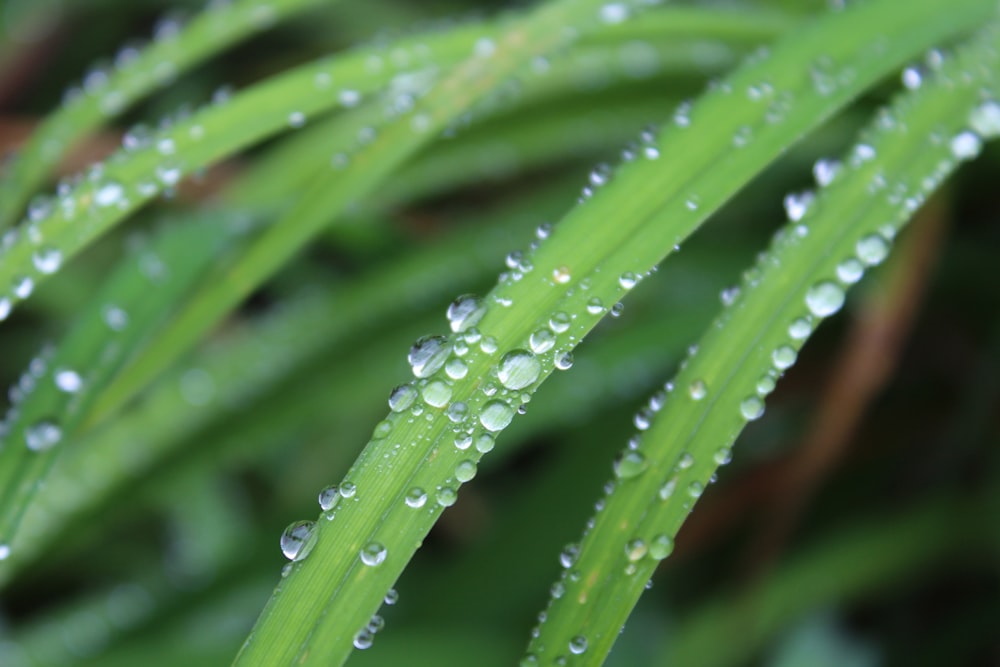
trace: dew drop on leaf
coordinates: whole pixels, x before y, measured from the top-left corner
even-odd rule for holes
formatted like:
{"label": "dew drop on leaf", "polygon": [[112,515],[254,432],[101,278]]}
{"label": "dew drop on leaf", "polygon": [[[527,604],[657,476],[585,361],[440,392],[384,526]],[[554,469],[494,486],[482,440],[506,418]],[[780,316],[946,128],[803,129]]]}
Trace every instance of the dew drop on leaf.
{"label": "dew drop on leaf", "polygon": [[447,310],[447,317],[452,332],[463,332],[477,324],[485,315],[487,308],[480,298],[474,295],[469,294],[460,296],[451,303]]}
{"label": "dew drop on leaf", "polygon": [[818,317],[826,317],[838,312],[843,305],[845,298],[844,290],[838,285],[830,281],[823,281],[811,287],[807,292],[805,298],[806,305],[812,314]]}
{"label": "dew drop on leaf", "polygon": [[372,567],[380,565],[385,561],[388,552],[385,546],[377,542],[371,542],[364,546],[359,553],[360,558],[363,564]]}
{"label": "dew drop on leaf", "polygon": [[62,435],[62,430],[58,425],[51,421],[47,420],[42,420],[32,425],[25,430],[25,443],[29,450],[38,452],[42,452],[50,449],[60,442]]}
{"label": "dew drop on leaf", "polygon": [[481,425],[489,431],[494,432],[500,431],[507,427],[513,419],[514,411],[511,407],[501,400],[491,400],[483,408],[479,418]]}
{"label": "dew drop on leaf", "polygon": [[288,560],[298,561],[307,557],[316,543],[317,535],[314,521],[303,520],[294,522],[285,529],[280,538],[280,545],[282,552]]}
{"label": "dew drop on leaf", "polygon": [[497,376],[501,384],[507,389],[518,390],[529,386],[537,380],[541,371],[541,365],[535,355],[525,350],[512,350],[503,356],[497,370]]}

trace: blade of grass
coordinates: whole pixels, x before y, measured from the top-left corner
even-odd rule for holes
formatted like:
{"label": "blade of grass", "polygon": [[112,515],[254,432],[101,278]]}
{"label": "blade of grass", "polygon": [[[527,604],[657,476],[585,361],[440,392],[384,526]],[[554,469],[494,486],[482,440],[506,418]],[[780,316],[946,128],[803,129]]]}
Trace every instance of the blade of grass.
{"label": "blade of grass", "polygon": [[[794,364],[797,352],[818,321],[840,309],[845,291],[869,267],[882,262],[894,234],[926,197],[961,161],[972,156],[963,142],[978,146],[980,139],[969,133],[969,125],[996,135],[1000,129],[974,120],[985,95],[997,96],[996,66],[1000,31],[993,25],[948,61],[922,89],[902,97],[862,135],[840,176],[826,187],[803,218],[784,227],[758,265],[746,274],[740,295],[707,332],[674,381],[679,395],[669,396],[636,450],[626,450],[616,467],[618,478],[579,548],[579,556],[559,582],[560,596],[551,599],[545,622],[529,646],[528,664],[545,664],[564,654],[569,664],[602,661],[659,561],[669,554],[675,534],[719,466],[730,460],[732,443],[747,422],[763,415],[763,400],[783,371]],[[933,136],[930,145],[912,142],[912,136]],[[661,395],[645,416],[650,419],[665,399]],[[988,110],[1000,110],[995,101],[988,101]]]}

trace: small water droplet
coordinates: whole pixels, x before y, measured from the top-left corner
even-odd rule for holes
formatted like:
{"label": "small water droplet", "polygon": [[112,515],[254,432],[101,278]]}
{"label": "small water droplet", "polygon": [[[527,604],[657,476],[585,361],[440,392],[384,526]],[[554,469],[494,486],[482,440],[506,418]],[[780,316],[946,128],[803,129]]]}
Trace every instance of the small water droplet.
{"label": "small water droplet", "polygon": [[823,281],[811,287],[807,292],[805,298],[806,305],[813,315],[819,317],[826,317],[838,312],[843,305],[845,298],[844,290],[838,285],[830,281]]}
{"label": "small water droplet", "polygon": [[631,562],[635,562],[640,560],[647,554],[648,550],[647,544],[640,538],[635,538],[626,543],[625,548],[625,554],[627,559]]}
{"label": "small water droplet", "polygon": [[549,329],[539,329],[531,334],[529,338],[529,345],[535,354],[541,354],[548,351],[555,345],[556,337],[554,333]]}
{"label": "small water droplet", "polygon": [[497,370],[497,376],[501,384],[508,389],[517,390],[527,387],[537,381],[541,371],[541,365],[535,355],[525,350],[512,350],[503,356]]}
{"label": "small water droplet", "polygon": [[665,559],[672,553],[674,546],[674,542],[672,538],[665,534],[660,534],[653,538],[649,545],[648,552],[651,558],[658,561]]}
{"label": "small water droplet", "polygon": [[834,179],[842,166],[839,161],[828,159],[818,159],[813,166],[813,176],[818,186],[824,187],[830,184]]}
{"label": "small water droplet", "polygon": [[450,386],[444,382],[439,380],[435,380],[422,387],[421,392],[421,396],[426,404],[436,408],[441,408],[448,404],[452,395],[452,390]]}
{"label": "small water droplet", "polygon": [[9,545],[5,544],[0,544],[0,561],[6,560],[11,555],[11,549]]}
{"label": "small water droplet", "polygon": [[587,312],[592,315],[598,315],[602,314],[605,310],[602,302],[599,298],[595,297],[588,301],[586,308]]}
{"label": "small water droplet", "polygon": [[570,640],[568,645],[571,653],[575,655],[579,655],[585,653],[588,647],[588,641],[583,635],[577,635]]}
{"label": "small water droplet", "polygon": [[779,370],[785,370],[791,367],[795,362],[797,358],[797,353],[795,349],[787,345],[782,345],[774,350],[772,354],[772,361],[775,367]]}
{"label": "small water droplet", "polygon": [[808,210],[814,199],[814,193],[808,191],[800,193],[791,193],[786,196],[783,201],[785,210],[789,221],[796,222],[802,219]]}
{"label": "small water droplet", "polygon": [[513,418],[514,414],[514,410],[504,402],[500,400],[491,400],[483,408],[479,418],[481,425],[489,431],[494,432],[501,431],[509,425]]}
{"label": "small water droplet", "polygon": [[463,332],[477,324],[486,314],[487,308],[482,299],[475,295],[468,294],[457,297],[449,306],[446,313],[452,332]]}
{"label": "small water droplet", "polygon": [[635,478],[643,473],[647,469],[649,464],[647,459],[640,451],[630,450],[623,453],[614,463],[614,473],[617,478],[623,480]]}
{"label": "small water droplet", "polygon": [[982,141],[978,135],[971,131],[963,131],[953,137],[949,145],[952,154],[956,159],[963,160],[970,160],[978,156],[982,149]]}
{"label": "small water droplet", "polygon": [[484,454],[492,451],[495,445],[495,439],[490,434],[484,433],[475,438],[475,447],[477,451]]}
{"label": "small water droplet", "polygon": [[457,500],[457,494],[455,490],[450,487],[441,487],[436,494],[436,501],[439,506],[444,507],[449,507],[455,504]]}
{"label": "small water droplet", "polygon": [[412,406],[418,394],[417,390],[411,384],[404,384],[393,389],[389,396],[388,403],[391,411],[396,412],[403,412]]}
{"label": "small water droplet", "polygon": [[859,281],[864,276],[864,265],[858,260],[852,257],[845,260],[838,264],[836,268],[837,277],[842,283],[850,285]]}
{"label": "small water droplet", "polygon": [[574,360],[572,352],[568,350],[560,350],[555,353],[554,362],[555,368],[559,370],[567,370],[572,367]]}
{"label": "small water droplet", "polygon": [[409,507],[415,509],[422,508],[426,503],[428,497],[426,492],[421,487],[412,487],[407,493],[405,497],[405,504]]}
{"label": "small water droplet", "polygon": [[989,139],[1000,136],[1000,103],[994,100],[987,100],[978,106],[970,113],[969,120],[970,127],[981,137],[985,139]]}
{"label": "small water droplet", "polygon": [[450,345],[444,336],[426,336],[417,340],[411,348],[408,357],[414,376],[418,378],[425,378],[433,374],[443,366],[451,353]]}
{"label": "small water droplet", "polygon": [[776,386],[774,378],[769,375],[763,375],[758,381],[756,385],[756,390],[759,396],[766,396],[773,392]]}
{"label": "small water droplet", "polygon": [[812,325],[806,318],[796,318],[789,326],[788,333],[791,338],[795,340],[801,340],[806,338],[812,333]]}
{"label": "small water droplet", "polygon": [[96,205],[100,207],[110,207],[124,201],[125,189],[120,183],[114,182],[108,182],[98,187],[93,196],[93,200]]}
{"label": "small water droplet", "polygon": [[34,282],[30,277],[24,276],[15,277],[13,283],[13,292],[16,297],[20,299],[27,299],[32,294],[34,287]]}
{"label": "small water droplet", "polygon": [[390,606],[394,605],[398,602],[399,596],[398,592],[395,588],[390,588],[386,593],[384,597],[383,601],[385,605]]}
{"label": "small water droplet", "polygon": [[355,484],[351,482],[343,482],[339,487],[339,492],[342,498],[347,499],[353,498],[356,494],[357,488]]}
{"label": "small water droplet", "polygon": [[886,257],[889,251],[889,245],[885,238],[879,234],[870,234],[860,239],[857,243],[855,248],[858,258],[868,266],[872,266],[880,264]]}
{"label": "small water droplet", "polygon": [[61,267],[63,256],[61,251],[54,247],[45,247],[35,252],[32,258],[33,265],[41,273],[46,275],[55,273]]}
{"label": "small water droplet", "polygon": [[749,396],[742,401],[740,405],[740,412],[744,419],[751,421],[758,419],[764,414],[764,404],[760,397],[756,396]]}
{"label": "small water droplet", "polygon": [[380,543],[376,542],[371,542],[362,548],[359,553],[360,558],[363,564],[372,567],[382,564],[386,559],[388,553],[386,547]]}
{"label": "small water droplet", "polygon": [[467,460],[459,463],[456,467],[454,473],[457,480],[461,483],[465,483],[472,480],[477,475],[477,466],[472,460]]}
{"label": "small water droplet", "polygon": [[571,279],[571,275],[569,269],[563,265],[553,270],[552,274],[554,282],[558,284],[567,284]]}
{"label": "small water droplet", "polygon": [[341,498],[338,487],[335,485],[330,485],[321,490],[318,496],[318,503],[323,511],[328,511],[334,508]]}
{"label": "small water droplet", "polygon": [[703,380],[697,379],[692,382],[688,388],[688,392],[692,399],[697,400],[702,400],[707,394],[707,385]]}
{"label": "small water droplet", "polygon": [[722,447],[717,450],[713,456],[713,459],[716,464],[720,466],[727,465],[732,461],[732,450],[728,447]]}
{"label": "small water droplet", "polygon": [[688,490],[688,494],[691,498],[695,499],[699,498],[702,494],[704,490],[704,485],[700,482],[694,481],[689,484]]}
{"label": "small water droplet", "polygon": [[57,387],[62,391],[69,393],[75,393],[81,390],[83,385],[82,377],[75,371],[68,369],[57,369],[54,373],[54,380]]}
{"label": "small water droplet", "polygon": [[353,646],[359,650],[364,650],[368,649],[373,645],[374,639],[374,635],[365,628],[358,632],[353,639]]}
{"label": "small water droplet", "polygon": [[282,552],[288,560],[297,561],[302,560],[307,557],[315,545],[318,536],[315,530],[315,525],[313,521],[304,520],[291,523],[283,532],[280,539],[280,545]]}
{"label": "small water droplet", "polygon": [[38,452],[42,452],[50,449],[54,446],[59,443],[62,437],[62,429],[52,421],[44,420],[34,424],[25,430],[25,442],[29,450]]}

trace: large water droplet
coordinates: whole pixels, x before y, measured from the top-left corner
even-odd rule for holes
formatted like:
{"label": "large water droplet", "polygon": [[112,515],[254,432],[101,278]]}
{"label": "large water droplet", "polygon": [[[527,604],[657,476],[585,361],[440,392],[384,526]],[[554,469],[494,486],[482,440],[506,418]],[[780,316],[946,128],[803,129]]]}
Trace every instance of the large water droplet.
{"label": "large water droplet", "polygon": [[484,406],[480,415],[479,420],[483,427],[492,432],[497,432],[502,430],[508,426],[512,420],[514,415],[514,410],[504,402],[500,400],[492,400]]}
{"label": "large water droplet", "polygon": [[451,348],[447,339],[442,336],[426,336],[417,340],[411,348],[408,357],[413,373],[418,378],[425,378],[433,374],[444,365],[450,354]]}
{"label": "large water droplet", "polygon": [[845,298],[844,290],[838,285],[830,281],[823,281],[811,287],[807,292],[805,298],[805,303],[812,314],[818,317],[826,317],[838,312],[843,305]]}
{"label": "large water droplet", "polygon": [[318,536],[315,530],[315,525],[313,521],[304,520],[294,522],[285,529],[280,538],[280,545],[282,552],[288,560],[298,561],[307,557],[315,545]]}
{"label": "large water droplet", "polygon": [[377,566],[383,563],[387,556],[387,550],[385,546],[377,542],[370,542],[358,552],[361,560],[366,566]]}
{"label": "large water droplet", "polygon": [[515,390],[527,387],[534,383],[538,378],[541,370],[541,364],[533,354],[525,350],[513,350],[503,356],[498,367],[497,374],[499,380],[504,387]]}
{"label": "large water droplet", "polygon": [[457,297],[448,307],[447,316],[452,332],[463,332],[477,324],[483,317],[488,309],[479,296],[468,294]]}
{"label": "large water droplet", "polygon": [[44,420],[34,424],[25,430],[25,442],[28,449],[38,452],[46,451],[59,443],[62,437],[62,429],[52,421]]}

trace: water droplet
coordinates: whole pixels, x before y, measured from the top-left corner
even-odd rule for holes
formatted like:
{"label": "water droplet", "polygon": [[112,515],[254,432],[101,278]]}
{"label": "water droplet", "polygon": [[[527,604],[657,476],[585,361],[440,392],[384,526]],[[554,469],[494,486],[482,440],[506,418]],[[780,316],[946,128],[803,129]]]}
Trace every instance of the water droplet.
{"label": "water droplet", "polygon": [[338,98],[341,105],[346,108],[351,108],[357,106],[361,100],[361,94],[357,91],[349,89],[345,89],[340,91]]}
{"label": "water droplet", "polygon": [[813,166],[813,175],[818,186],[824,187],[830,184],[837,174],[841,167],[841,162],[829,159],[818,159]]}
{"label": "water droplet", "polygon": [[351,482],[343,482],[339,487],[339,492],[342,498],[349,499],[355,496],[357,491],[357,488],[355,484]]}
{"label": "water droplet", "polygon": [[408,357],[413,373],[418,378],[425,378],[433,374],[444,365],[451,352],[450,345],[444,336],[426,336],[417,340],[411,348]]}
{"label": "water droplet", "polygon": [[585,653],[588,647],[588,640],[583,636],[577,635],[570,640],[568,645],[571,653],[575,655],[579,655]]}
{"label": "water droplet", "polygon": [[549,323],[549,327],[554,333],[559,334],[568,330],[571,323],[570,317],[565,312],[555,312],[550,318]]}
{"label": "water droplet", "polygon": [[63,256],[61,251],[54,247],[45,247],[35,252],[32,258],[33,264],[38,271],[43,274],[53,274],[61,267]]}
{"label": "water droplet", "polygon": [[649,545],[648,552],[651,558],[658,561],[665,559],[672,553],[674,546],[674,542],[672,538],[665,534],[660,534],[653,538]]}
{"label": "water droplet", "polygon": [[630,290],[639,282],[639,276],[632,272],[624,272],[619,278],[619,285],[626,290]]}
{"label": "water droplet", "polygon": [[647,554],[648,550],[647,544],[640,538],[636,538],[629,541],[625,546],[625,554],[627,559],[631,562],[635,562],[640,560]]}
{"label": "water droplet", "polygon": [[548,351],[555,345],[556,337],[550,329],[539,329],[531,334],[529,338],[529,345],[534,353],[541,354]]}
{"label": "water droplet", "polygon": [[922,75],[918,67],[911,66],[904,69],[901,75],[901,80],[904,87],[910,90],[916,90],[921,86],[923,79]]}
{"label": "water droplet", "polygon": [[791,338],[795,340],[801,340],[806,338],[812,333],[812,325],[806,318],[798,318],[789,325],[788,333]]}
{"label": "water droplet", "polygon": [[572,277],[568,268],[564,266],[560,266],[553,270],[552,274],[554,282],[558,284],[565,284],[569,282]]}
{"label": "water droplet", "polygon": [[871,234],[864,237],[858,241],[855,248],[858,258],[869,266],[879,265],[889,253],[889,245],[885,238],[878,234]]}
{"label": "water droplet", "polygon": [[795,362],[797,358],[797,353],[795,349],[788,345],[784,345],[775,349],[772,354],[772,361],[775,367],[779,370],[785,370],[791,367]]}
{"label": "water droplet", "polygon": [[454,473],[457,480],[461,483],[465,483],[472,480],[477,475],[477,466],[472,460],[466,460],[457,464]]}
{"label": "water droplet", "polygon": [[404,500],[406,505],[411,508],[416,509],[422,508],[425,504],[428,497],[426,492],[421,487],[412,487],[407,493]]}
{"label": "water droplet", "polygon": [[288,560],[297,561],[302,560],[307,557],[315,545],[318,537],[313,521],[304,520],[291,523],[283,532],[280,539],[280,545],[282,552]]}
{"label": "water droplet", "polygon": [[475,438],[475,447],[477,451],[484,454],[492,451],[495,445],[495,439],[490,434],[484,433]]}
{"label": "water droplet", "polygon": [[359,553],[360,558],[363,564],[373,567],[382,564],[385,560],[387,556],[387,550],[385,546],[377,542],[371,542],[362,548]]}
{"label": "water droplet", "polygon": [[417,396],[418,392],[411,384],[404,384],[393,389],[389,397],[388,402],[391,411],[399,413],[406,410],[411,407]]}
{"label": "water droplet", "polygon": [[703,380],[697,379],[692,382],[688,388],[688,392],[692,399],[697,400],[702,400],[707,394],[707,385]]}
{"label": "water droplet", "polygon": [[727,465],[732,461],[732,450],[728,447],[722,447],[717,450],[713,456],[713,459],[716,464],[720,466]]}
{"label": "water droplet", "polygon": [[468,366],[461,359],[455,358],[451,358],[445,365],[445,372],[449,378],[456,380],[464,378],[468,372]]}
{"label": "water droplet", "polygon": [[155,170],[157,179],[166,187],[172,187],[178,184],[183,174],[182,170],[178,164],[168,161],[157,166]]}
{"label": "water droplet", "polygon": [[486,313],[487,307],[478,296],[468,294],[457,297],[449,306],[446,313],[452,332],[463,332],[477,324]]}
{"label": "water droplet", "polygon": [[119,204],[120,202],[124,201],[125,189],[120,183],[114,182],[109,182],[100,186],[95,192],[93,196],[93,200],[98,207],[107,207]]}
{"label": "water droplet", "polygon": [[764,402],[757,396],[749,396],[742,401],[740,405],[740,413],[746,420],[751,421],[758,419],[764,414]]}
{"label": "water droplet", "polygon": [[614,473],[617,478],[624,480],[634,478],[642,474],[648,467],[649,463],[645,456],[639,451],[630,450],[625,452],[617,458],[614,464]]}
{"label": "water droplet", "polygon": [[568,350],[561,350],[556,352],[554,359],[554,365],[557,370],[567,370],[572,367],[574,360],[572,352]]}
{"label": "water droplet", "polygon": [[497,432],[502,430],[508,426],[512,420],[514,415],[514,410],[504,402],[500,400],[491,400],[483,408],[479,418],[480,422],[484,428],[492,432]]}
{"label": "water droplet", "polygon": [[0,544],[0,561],[6,560],[11,555],[11,549],[9,545],[5,544]]}
{"label": "water droplet", "polygon": [[76,393],[82,388],[83,384],[82,377],[75,371],[68,369],[57,369],[54,374],[54,380],[57,387],[62,391],[69,393]]}
{"label": "water droplet", "polygon": [[559,556],[559,562],[564,569],[567,569],[573,566],[576,562],[579,556],[580,549],[578,544],[570,543],[564,547]]}
{"label": "water droplet", "polygon": [[531,386],[538,378],[541,371],[541,365],[537,358],[532,353],[525,350],[512,350],[503,356],[498,367],[497,376],[501,384],[508,389],[516,390]]}
{"label": "water droplet", "polygon": [[814,199],[814,193],[808,191],[800,193],[789,193],[784,199],[783,203],[788,219],[793,222],[797,222],[804,216]]}
{"label": "water droplet", "polygon": [[688,453],[684,453],[678,461],[677,468],[680,470],[685,470],[690,468],[695,464],[695,460],[692,454]]}
{"label": "water droplet", "polygon": [[385,605],[390,606],[394,605],[398,602],[399,596],[398,592],[395,588],[390,588],[386,593],[384,597],[383,601]]}
{"label": "water droplet", "polygon": [[607,3],[600,8],[599,12],[600,20],[607,24],[618,24],[623,22],[629,17],[629,10],[625,3]]}
{"label": "water droplet", "polygon": [[662,501],[667,501],[672,495],[676,488],[677,479],[676,477],[669,480],[659,489],[658,494]]}
{"label": "water droplet", "polygon": [[486,354],[491,355],[497,351],[498,347],[498,342],[494,336],[485,336],[481,338],[479,346],[481,351]]}
{"label": "water droplet", "polygon": [[969,131],[964,131],[953,137],[949,145],[952,154],[956,159],[963,160],[970,160],[978,156],[982,149],[982,142],[979,136],[973,132]]}
{"label": "water droplet", "polygon": [[334,508],[340,499],[339,488],[335,485],[330,485],[321,490],[318,496],[318,503],[323,511],[328,511]]}
{"label": "water droplet", "polygon": [[438,408],[444,407],[450,401],[452,394],[452,388],[444,382],[439,380],[435,380],[424,386],[421,390],[422,397],[425,403],[433,407]]}
{"label": "water droplet", "polygon": [[353,639],[353,646],[359,650],[364,650],[368,649],[373,645],[374,635],[365,628],[358,632]]}
{"label": "water droplet", "polygon": [[468,407],[466,403],[461,401],[456,401],[450,405],[446,411],[446,415],[450,421],[457,424],[464,422],[468,415]]}
{"label": "water droplet", "polygon": [[970,113],[969,120],[970,127],[981,137],[985,139],[990,139],[1000,135],[1000,104],[993,100],[987,100],[978,106]]}
{"label": "water droplet", "polygon": [[756,385],[756,390],[759,396],[766,396],[773,392],[776,386],[774,378],[769,375],[763,375],[758,381]]}
{"label": "water droplet", "polygon": [[300,111],[293,111],[288,116],[288,123],[291,128],[296,129],[300,128],[306,124],[306,117],[304,113]]}
{"label": "water droplet", "polygon": [[694,481],[690,483],[688,489],[688,493],[691,498],[695,499],[699,498],[702,494],[704,490],[704,485],[700,482]]}
{"label": "water droplet", "polygon": [[0,322],[8,318],[12,310],[13,306],[9,298],[3,297],[0,300]]}
{"label": "water droplet", "polygon": [[830,281],[823,281],[811,287],[806,293],[805,302],[812,315],[819,317],[826,317],[838,312],[843,305],[845,298],[844,290],[838,285]]}
{"label": "water droplet", "polygon": [[592,315],[599,315],[603,313],[605,309],[602,302],[599,298],[595,297],[588,301],[586,308],[587,312]]}
{"label": "water droplet", "polygon": [[455,490],[449,487],[441,487],[436,494],[436,501],[439,506],[444,507],[449,507],[455,504],[457,500],[457,494]]}
{"label": "water droplet", "polygon": [[858,260],[854,258],[848,258],[837,265],[836,270],[838,279],[845,284],[853,284],[859,281],[864,276],[864,265]]}
{"label": "water droplet", "polygon": [[25,442],[28,448],[33,451],[40,452],[47,450],[58,444],[62,437],[62,429],[52,421],[44,420],[34,424],[25,430]]}
{"label": "water droplet", "polygon": [[20,299],[27,299],[33,291],[34,287],[34,282],[30,277],[24,276],[14,277],[13,288],[13,292],[16,297]]}

